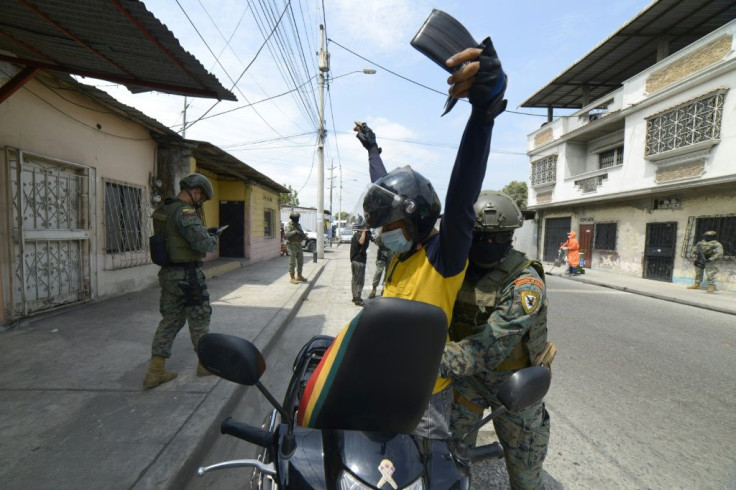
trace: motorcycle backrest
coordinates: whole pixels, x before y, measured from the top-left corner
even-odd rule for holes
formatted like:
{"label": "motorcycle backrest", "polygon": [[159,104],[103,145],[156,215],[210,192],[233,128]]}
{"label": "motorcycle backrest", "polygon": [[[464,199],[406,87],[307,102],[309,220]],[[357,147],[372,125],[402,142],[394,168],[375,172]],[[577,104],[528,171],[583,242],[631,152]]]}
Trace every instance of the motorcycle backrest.
{"label": "motorcycle backrest", "polygon": [[526,408],[543,399],[549,389],[551,381],[551,372],[546,368],[542,366],[535,366],[522,369],[518,371],[508,378],[500,387],[497,396],[498,400],[510,411],[518,411]]}
{"label": "motorcycle backrest", "polygon": [[301,425],[321,429],[350,430],[397,433],[411,433],[419,422],[428,404],[439,370],[439,366],[447,334],[447,318],[440,308],[429,304],[397,298],[380,297],[367,303],[365,307],[337,337],[308,382],[300,406],[299,418]]}
{"label": "motorcycle backrest", "polygon": [[259,350],[250,342],[242,338],[226,334],[208,333],[201,337],[197,349],[197,354],[200,362],[207,370],[220,377],[239,384],[252,386],[257,382],[266,369],[265,361]]}

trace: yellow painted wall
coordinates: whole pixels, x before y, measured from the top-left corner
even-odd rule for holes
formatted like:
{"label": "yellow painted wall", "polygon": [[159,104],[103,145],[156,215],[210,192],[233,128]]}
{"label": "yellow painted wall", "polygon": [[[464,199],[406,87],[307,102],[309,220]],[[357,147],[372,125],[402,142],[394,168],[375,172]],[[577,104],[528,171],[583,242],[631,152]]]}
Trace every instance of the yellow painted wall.
{"label": "yellow painted wall", "polygon": [[279,235],[279,223],[280,219],[279,206],[279,193],[256,186],[252,186],[252,197],[251,201],[252,205],[251,214],[252,230],[252,239],[265,238],[265,227],[264,212],[267,208],[272,210],[272,237]]}

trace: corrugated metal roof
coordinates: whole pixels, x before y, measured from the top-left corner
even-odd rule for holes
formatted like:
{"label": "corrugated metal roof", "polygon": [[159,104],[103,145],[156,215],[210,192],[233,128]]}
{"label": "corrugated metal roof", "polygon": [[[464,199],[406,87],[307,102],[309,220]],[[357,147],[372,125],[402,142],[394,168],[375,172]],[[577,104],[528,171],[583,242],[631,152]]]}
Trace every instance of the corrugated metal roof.
{"label": "corrugated metal roof", "polygon": [[592,102],[619,88],[624,81],[657,63],[657,52],[660,41],[666,37],[669,41],[669,54],[673,54],[736,18],[736,0],[660,0],[651,4],[626,24],[523,103],[521,107],[583,108],[584,86],[588,92],[587,102]]}
{"label": "corrugated metal roof", "polygon": [[134,0],[0,0],[0,59],[17,64],[107,80],[125,85],[134,93],[153,90],[175,94],[231,100],[236,100],[235,96],[221,85],[214,76],[206,71],[196,58],[183,49],[172,33],[148,11],[142,2]]}

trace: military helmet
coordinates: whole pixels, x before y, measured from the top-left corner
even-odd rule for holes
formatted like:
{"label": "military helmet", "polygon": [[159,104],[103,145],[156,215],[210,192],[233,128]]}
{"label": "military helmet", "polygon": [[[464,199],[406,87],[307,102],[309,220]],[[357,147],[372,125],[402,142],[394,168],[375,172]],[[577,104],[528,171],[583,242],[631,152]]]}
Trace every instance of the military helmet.
{"label": "military helmet", "polygon": [[180,180],[180,189],[187,189],[200,188],[205,196],[206,200],[212,199],[214,192],[213,186],[210,182],[204,175],[197,173],[191,173]]}
{"label": "military helmet", "polygon": [[292,220],[298,220],[300,217],[300,213],[295,211],[294,211],[290,213],[289,218]]}
{"label": "military helmet", "polygon": [[366,222],[369,227],[374,228],[382,227],[398,220],[403,220],[407,225],[407,230],[412,241],[419,243],[429,235],[439,217],[441,209],[441,203],[430,181],[407,165],[393,170],[370,186],[363,200],[363,208]]}
{"label": "military helmet", "polygon": [[708,231],[703,234],[704,237],[709,237],[716,238],[718,235],[716,231]]}
{"label": "military helmet", "polygon": [[523,222],[523,216],[519,208],[513,199],[506,195],[500,192],[489,190],[483,190],[480,194],[474,205],[475,221],[473,231],[483,233],[494,233],[499,232],[512,231],[522,226]]}

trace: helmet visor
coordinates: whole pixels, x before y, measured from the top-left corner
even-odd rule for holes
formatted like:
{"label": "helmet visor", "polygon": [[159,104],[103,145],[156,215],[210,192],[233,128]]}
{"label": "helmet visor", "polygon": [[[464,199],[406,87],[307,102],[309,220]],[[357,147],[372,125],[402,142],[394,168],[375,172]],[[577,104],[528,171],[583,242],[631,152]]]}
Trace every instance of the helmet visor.
{"label": "helmet visor", "polygon": [[363,200],[363,210],[367,224],[372,228],[378,228],[406,217],[404,206],[404,198],[378,185],[372,184],[368,189]]}

